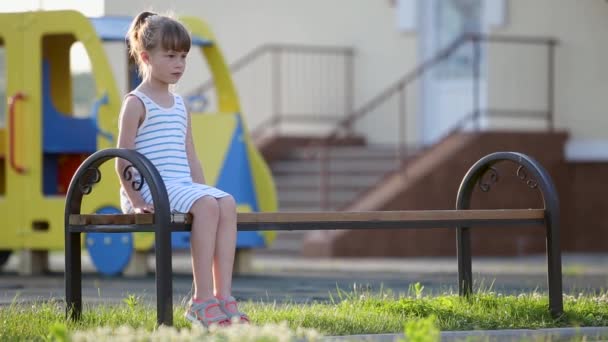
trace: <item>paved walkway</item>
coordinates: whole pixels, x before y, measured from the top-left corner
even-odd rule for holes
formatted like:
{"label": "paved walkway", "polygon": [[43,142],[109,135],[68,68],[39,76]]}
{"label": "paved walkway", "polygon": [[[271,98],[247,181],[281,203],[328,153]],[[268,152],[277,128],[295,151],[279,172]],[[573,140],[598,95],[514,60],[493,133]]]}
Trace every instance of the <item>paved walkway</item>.
{"label": "paved walkway", "polygon": [[[457,292],[457,267],[455,258],[358,259],[309,259],[297,257],[281,257],[260,254],[253,258],[252,273],[234,276],[234,293],[242,299],[298,302],[326,301],[340,289],[351,293],[355,285],[359,290],[377,291],[388,288],[396,295],[407,292],[412,284],[418,282],[425,286],[425,293],[438,294],[452,291]],[[534,256],[517,258],[473,258],[474,289],[491,289],[504,293],[515,293],[547,290],[545,257]],[[0,278],[0,305],[10,303],[17,294],[24,300],[53,297],[63,298],[63,254],[55,253],[50,256],[51,274],[45,276],[23,277],[16,274],[18,264],[16,258],[11,258]],[[142,294],[153,298],[155,289],[152,272],[144,277],[104,277],[96,274],[89,258],[83,255],[83,293],[85,302],[100,300],[101,296],[118,302],[128,294]],[[565,255],[563,259],[564,292],[585,291],[597,291],[608,288],[608,255]],[[191,291],[191,269],[189,255],[175,253],[174,258],[174,291],[177,303]],[[151,270],[154,266],[154,259],[151,255],[148,261]]]}

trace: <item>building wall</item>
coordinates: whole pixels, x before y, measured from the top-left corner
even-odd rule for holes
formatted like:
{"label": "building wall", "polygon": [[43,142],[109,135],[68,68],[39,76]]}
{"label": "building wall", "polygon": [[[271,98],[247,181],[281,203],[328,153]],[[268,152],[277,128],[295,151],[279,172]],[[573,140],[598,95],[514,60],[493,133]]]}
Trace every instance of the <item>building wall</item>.
{"label": "building wall", "polygon": [[[263,0],[253,1],[231,0],[216,0],[196,1],[178,0],[170,2],[155,0],[120,1],[114,0],[107,0],[105,4],[106,15],[134,15],[142,10],[149,9],[160,12],[171,10],[178,15],[186,14],[200,17],[208,22],[216,35],[228,62],[233,62],[262,44],[271,43],[290,43],[335,46],[349,46],[355,48],[354,81],[354,105],[355,109],[416,65],[416,42],[415,35],[401,33],[397,30],[395,12],[389,1],[347,0],[310,0],[306,1],[294,0]],[[194,79],[186,78],[178,90],[190,90],[201,77]],[[252,113],[243,102],[244,111],[250,123],[259,120],[251,115],[261,115],[265,113]],[[122,61],[116,60],[116,73],[123,71]],[[237,81],[237,87],[242,94],[245,87]],[[190,64],[190,70],[196,70],[200,65]]]}
{"label": "building wall", "polygon": [[[244,1],[240,0],[208,0],[201,2],[178,0],[170,4],[165,1],[127,1],[107,0],[105,4],[106,14],[133,15],[143,9],[172,10],[177,14],[200,16],[210,24],[216,34],[228,61],[234,61],[263,43],[298,43],[305,44],[351,46],[355,49],[354,107],[357,108],[408,71],[412,70],[418,63],[416,32],[401,33],[397,28],[395,10],[390,1],[344,0],[321,1],[275,0]],[[605,132],[608,125],[608,116],[603,114],[608,105],[608,69],[602,63],[608,59],[608,45],[604,34],[608,31],[608,3],[603,0],[576,1],[568,0],[505,0],[506,17],[503,24],[490,30],[490,34],[552,37],[557,39],[554,95],[556,128],[570,131],[571,140],[566,146],[567,157],[574,160],[583,153],[597,159],[608,159],[608,137]],[[546,111],[547,87],[546,50],[541,47],[492,44],[488,46],[488,108]],[[355,127],[369,137],[371,142],[387,142],[396,140],[395,113],[399,105],[398,98],[394,98]],[[408,92],[406,98],[407,113],[406,134],[413,140],[419,134],[416,122],[418,113],[416,103],[419,89],[417,83]],[[544,121],[492,120],[489,127],[502,128],[539,128],[544,126]],[[263,113],[254,113],[244,102],[244,111],[250,122],[255,123]],[[202,78],[193,77],[185,79],[178,90],[188,90]],[[248,91],[237,81],[240,92]],[[201,68],[192,64],[191,70]]]}
{"label": "building wall", "polygon": [[[559,42],[556,48],[555,103],[555,118],[557,127],[568,130],[573,140],[608,140],[605,127],[608,127],[608,117],[605,113],[608,106],[608,71],[605,62],[608,58],[608,40],[605,33],[608,32],[608,2],[601,0],[580,1],[562,0],[508,0],[508,12],[505,25],[491,33],[505,35],[534,36],[555,37]],[[520,102],[525,109],[545,109],[546,89],[543,81],[546,77],[545,51],[541,49],[524,48],[516,49],[495,46],[489,50],[489,60],[490,104],[495,107],[502,107]],[[608,147],[606,142],[602,148]],[[574,151],[574,155],[581,152]]]}

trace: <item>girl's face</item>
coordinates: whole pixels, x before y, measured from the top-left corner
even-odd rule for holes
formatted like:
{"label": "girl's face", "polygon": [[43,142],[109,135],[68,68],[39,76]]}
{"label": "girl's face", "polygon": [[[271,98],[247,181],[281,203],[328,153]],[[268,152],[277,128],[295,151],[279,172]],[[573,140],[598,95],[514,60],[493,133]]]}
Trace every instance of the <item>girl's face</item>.
{"label": "girl's face", "polygon": [[179,52],[160,48],[150,52],[142,52],[145,54],[143,60],[146,61],[150,73],[150,77],[167,84],[176,84],[185,71],[187,52],[183,51]]}

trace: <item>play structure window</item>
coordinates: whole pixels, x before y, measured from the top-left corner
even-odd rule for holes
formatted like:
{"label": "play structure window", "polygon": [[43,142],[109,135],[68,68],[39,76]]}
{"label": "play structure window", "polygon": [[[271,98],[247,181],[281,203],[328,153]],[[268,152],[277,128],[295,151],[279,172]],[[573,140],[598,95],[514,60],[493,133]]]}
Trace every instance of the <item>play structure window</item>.
{"label": "play structure window", "polygon": [[213,113],[217,112],[216,94],[216,90],[213,84],[212,76],[200,47],[193,45],[188,54],[186,71],[176,87],[176,91],[182,95],[190,113]]}
{"label": "play structure window", "polygon": [[90,60],[82,44],[78,43],[73,35],[63,34],[44,36],[42,41],[43,45],[41,68],[41,87],[43,130],[43,191],[45,195],[55,195],[65,193],[69,181],[77,166],[90,154],[97,150],[97,136],[104,133],[98,127],[98,114],[100,107],[104,105],[104,94],[98,95],[94,78],[92,77]]}
{"label": "play structure window", "polygon": [[91,72],[91,64],[90,59],[82,43],[76,42],[70,47],[70,73],[73,87],[72,90],[72,99],[74,116],[79,117],[85,117],[91,115],[91,108],[95,102],[96,88],[94,79]]}
{"label": "play structure window", "polygon": [[5,127],[6,117],[6,110],[7,110],[6,106],[7,102],[6,91],[7,86],[5,62],[6,60],[4,45],[3,41],[0,37],[0,98],[2,98],[3,102],[0,106],[0,127]]}
{"label": "play structure window", "polygon": [[6,125],[7,97],[6,90],[7,92],[7,82],[6,57],[4,43],[1,37],[0,39],[0,98],[4,101],[0,105],[0,195],[4,195],[5,191],[5,186],[6,176],[5,170],[6,144],[5,129]]}

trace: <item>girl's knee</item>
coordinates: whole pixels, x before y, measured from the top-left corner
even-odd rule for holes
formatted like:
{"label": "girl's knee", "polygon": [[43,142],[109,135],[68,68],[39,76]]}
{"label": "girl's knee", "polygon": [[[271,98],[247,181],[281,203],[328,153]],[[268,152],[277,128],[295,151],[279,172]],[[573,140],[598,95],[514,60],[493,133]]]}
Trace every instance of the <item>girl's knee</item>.
{"label": "girl's knee", "polygon": [[210,196],[203,196],[195,201],[191,209],[191,213],[195,215],[199,215],[207,217],[219,217],[219,208],[218,201],[214,198]]}
{"label": "girl's knee", "polygon": [[218,199],[218,203],[221,211],[224,212],[236,212],[236,202],[233,196],[229,195]]}

